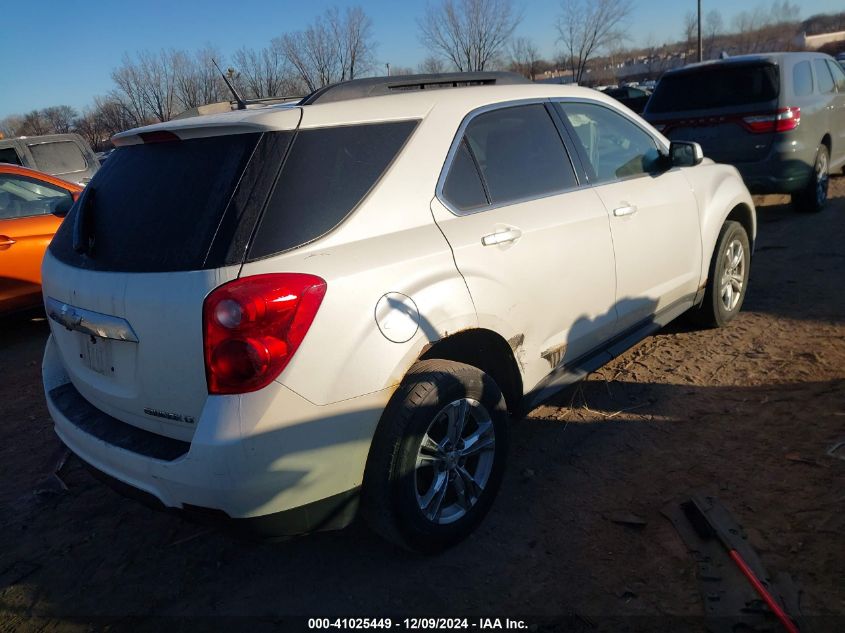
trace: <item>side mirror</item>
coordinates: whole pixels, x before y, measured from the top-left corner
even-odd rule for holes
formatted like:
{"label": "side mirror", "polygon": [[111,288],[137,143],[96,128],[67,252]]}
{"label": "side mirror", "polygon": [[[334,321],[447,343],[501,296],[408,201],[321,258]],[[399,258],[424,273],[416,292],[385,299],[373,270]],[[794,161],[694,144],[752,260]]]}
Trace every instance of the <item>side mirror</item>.
{"label": "side mirror", "polygon": [[75,199],[71,193],[66,197],[61,199],[54,207],[53,214],[58,217],[65,217],[69,212],[71,208],[75,201]]}
{"label": "side mirror", "polygon": [[700,145],[694,142],[676,141],[672,141],[670,145],[669,154],[670,164],[674,167],[690,167],[698,165],[703,161],[704,157],[703,151]]}

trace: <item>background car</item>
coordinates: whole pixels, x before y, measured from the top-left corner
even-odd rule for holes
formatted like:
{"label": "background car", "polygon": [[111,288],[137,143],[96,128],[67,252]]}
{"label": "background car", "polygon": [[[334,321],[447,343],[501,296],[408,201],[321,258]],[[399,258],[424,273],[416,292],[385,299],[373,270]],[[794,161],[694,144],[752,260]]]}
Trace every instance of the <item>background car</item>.
{"label": "background car", "polygon": [[601,91],[607,95],[618,100],[636,113],[641,113],[645,107],[652,93],[639,87],[629,86],[623,86],[615,88],[607,88]]}
{"label": "background car", "polygon": [[742,56],[687,66],[664,74],[642,115],[670,139],[699,142],[708,158],[737,166],[752,193],[791,193],[794,206],[802,211],[819,211],[826,203],[829,173],[845,166],[845,72],[830,56],[816,53],[773,53]]}
{"label": "background car", "polygon": [[109,157],[113,153],[114,149],[112,148],[96,153],[95,155],[98,161],[101,166]]}
{"label": "background car", "polygon": [[84,186],[99,169],[100,164],[90,146],[80,135],[73,133],[40,136],[20,137],[0,140],[0,162],[23,166]]}
{"label": "background car", "polygon": [[31,169],[0,163],[0,314],[41,305],[41,265],[44,253],[54,234],[73,203],[78,197],[82,187]]}

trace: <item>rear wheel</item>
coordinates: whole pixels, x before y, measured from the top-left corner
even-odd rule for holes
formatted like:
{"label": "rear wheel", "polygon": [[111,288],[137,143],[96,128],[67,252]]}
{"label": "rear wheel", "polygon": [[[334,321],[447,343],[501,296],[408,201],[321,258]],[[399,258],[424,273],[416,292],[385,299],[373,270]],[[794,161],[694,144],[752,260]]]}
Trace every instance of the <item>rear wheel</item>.
{"label": "rear wheel", "polygon": [[364,483],[362,510],[371,528],[387,539],[405,548],[426,552],[436,552],[455,544],[470,534],[489,510],[501,482],[508,448],[508,416],[501,392],[491,377],[475,367],[454,362],[434,359],[417,363],[408,374],[386,408],[371,447]]}
{"label": "rear wheel", "polygon": [[821,144],[817,153],[811,180],[804,190],[792,196],[792,202],[795,209],[799,211],[812,213],[821,211],[824,207],[827,200],[829,181],[829,152],[826,145]]}
{"label": "rear wheel", "polygon": [[747,289],[750,267],[750,247],[747,233],[743,225],[735,221],[726,221],[722,228],[711,261],[705,295],[700,308],[690,314],[698,324],[707,327],[723,327],[735,318],[741,309]]}

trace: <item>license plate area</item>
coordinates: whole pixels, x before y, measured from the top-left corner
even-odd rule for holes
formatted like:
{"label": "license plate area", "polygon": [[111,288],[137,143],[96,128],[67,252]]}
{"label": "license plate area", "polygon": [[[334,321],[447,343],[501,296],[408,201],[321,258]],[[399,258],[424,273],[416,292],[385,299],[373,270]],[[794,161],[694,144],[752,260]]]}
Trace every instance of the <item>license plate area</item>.
{"label": "license plate area", "polygon": [[97,373],[103,375],[110,375],[114,373],[113,356],[112,344],[110,340],[90,335],[84,335],[80,337],[80,358],[84,366]]}

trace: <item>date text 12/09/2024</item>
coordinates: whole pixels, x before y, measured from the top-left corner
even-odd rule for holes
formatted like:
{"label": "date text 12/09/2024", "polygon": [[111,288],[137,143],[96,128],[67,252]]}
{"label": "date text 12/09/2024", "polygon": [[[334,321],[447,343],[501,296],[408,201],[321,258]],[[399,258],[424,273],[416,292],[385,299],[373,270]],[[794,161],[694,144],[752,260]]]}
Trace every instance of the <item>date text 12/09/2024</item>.
{"label": "date text 12/09/2024", "polygon": [[308,618],[308,628],[313,630],[330,629],[346,630],[361,629],[436,630],[450,629],[463,630],[527,630],[531,628],[524,620],[505,618],[405,618],[401,619],[381,618]]}

